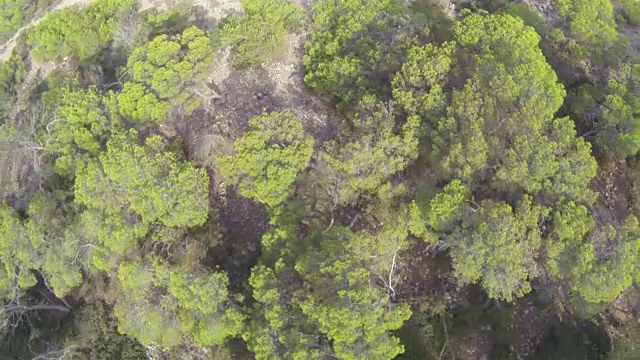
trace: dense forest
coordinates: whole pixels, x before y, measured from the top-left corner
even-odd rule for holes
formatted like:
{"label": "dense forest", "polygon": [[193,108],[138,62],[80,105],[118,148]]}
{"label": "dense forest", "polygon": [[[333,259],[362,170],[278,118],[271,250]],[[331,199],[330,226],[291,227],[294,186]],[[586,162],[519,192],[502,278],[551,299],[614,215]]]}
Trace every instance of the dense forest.
{"label": "dense forest", "polygon": [[0,0],[2,56],[0,73],[0,360],[283,359],[638,360],[640,355],[640,4],[637,0],[235,0],[204,1],[83,0]]}

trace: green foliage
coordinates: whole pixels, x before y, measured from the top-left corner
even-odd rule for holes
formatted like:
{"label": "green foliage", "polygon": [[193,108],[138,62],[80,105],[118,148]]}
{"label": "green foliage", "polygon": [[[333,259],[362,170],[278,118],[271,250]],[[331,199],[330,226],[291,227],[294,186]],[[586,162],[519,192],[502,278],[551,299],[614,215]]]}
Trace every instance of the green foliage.
{"label": "green foliage", "polygon": [[622,5],[623,9],[623,13],[625,18],[630,24],[635,25],[640,25],[640,2],[633,0],[621,0],[617,2]]}
{"label": "green foliage", "polygon": [[511,302],[531,291],[530,280],[537,275],[536,264],[536,255],[541,245],[539,225],[541,219],[546,216],[547,210],[541,206],[532,205],[530,197],[525,197],[514,210],[507,204],[489,200],[483,201],[480,208],[472,215],[464,220],[462,227],[453,235],[446,238],[445,244],[450,247],[455,277],[462,283],[475,283],[479,281],[490,297]]}
{"label": "green foliage", "polygon": [[[0,65],[0,90],[4,93],[3,98],[6,96],[15,95],[15,87],[25,79],[28,70],[27,65],[23,56],[14,51],[9,58]],[[3,99],[3,101],[7,101],[8,100]]]}
{"label": "green foliage", "polygon": [[[593,123],[598,149],[631,159],[640,149],[636,117],[638,68],[633,60],[613,66],[624,43],[614,24],[612,6],[604,0],[553,0],[559,16],[544,14],[526,4],[483,1],[498,13],[462,11],[446,21],[434,1],[421,1],[409,7],[401,0],[319,0],[314,3],[312,24],[303,61],[306,85],[337,100],[339,117],[322,106],[296,106],[305,122],[289,111],[266,113],[250,119],[246,132],[234,140],[225,134],[233,121],[190,116],[213,91],[206,86],[218,41],[231,48],[231,64],[241,68],[257,66],[284,48],[289,34],[299,30],[307,19],[303,9],[289,0],[241,0],[245,13],[232,13],[211,33],[188,24],[202,19],[187,2],[163,12],[151,10],[140,16],[135,0],[102,0],[82,8],[74,7],[46,15],[25,37],[34,61],[70,62],[75,71],[57,69],[39,84],[44,67],[30,64],[27,51],[16,51],[0,68],[3,118],[0,122],[0,186],[0,261],[0,338],[24,332],[34,349],[57,346],[70,358],[133,359],[144,356],[142,346],[167,358],[236,358],[277,359],[393,359],[406,351],[397,333],[416,310],[415,326],[434,352],[410,354],[417,358],[460,354],[454,346],[478,338],[478,326],[492,325],[493,346],[485,357],[523,357],[510,331],[517,319],[529,321],[538,303],[516,300],[531,292],[534,280],[588,310],[605,308],[640,281],[640,225],[637,218],[607,218],[601,204],[611,200],[614,216],[625,199],[610,199],[608,183],[602,203],[595,200],[597,165],[587,144],[565,113]],[[449,288],[451,276],[461,285],[478,284],[491,299],[511,303],[496,312],[492,302],[448,315],[447,309],[486,298],[472,287],[462,292]],[[210,192],[209,171],[217,177],[216,184],[234,186],[240,195],[266,207],[270,225],[249,201]],[[62,316],[49,316],[44,300],[51,309],[66,314],[66,307],[52,304],[69,301],[68,332],[44,329]],[[192,145],[201,137],[234,146],[205,156]],[[561,78],[579,77],[567,95],[546,57],[551,57]],[[185,159],[185,153],[216,165],[203,170]],[[8,27],[25,20],[12,14]],[[573,74],[559,73],[566,64]]]}
{"label": "green foliage", "polygon": [[233,14],[224,19],[221,30],[220,38],[224,44],[231,46],[232,50],[231,62],[237,67],[246,68],[258,66],[276,53],[282,50],[286,44],[286,34],[296,31],[307,17],[304,10],[297,5],[286,0],[241,0],[244,14]]}
{"label": "green foliage", "polygon": [[314,4],[313,13],[313,25],[310,39],[306,44],[306,53],[302,61],[306,70],[305,81],[312,89],[331,95],[345,105],[352,101],[357,101],[361,94],[370,92],[381,93],[390,81],[393,74],[400,68],[405,52],[411,45],[415,45],[418,31],[411,26],[405,9],[396,0],[323,0]]}
{"label": "green foliage", "polygon": [[75,222],[67,216],[67,209],[64,204],[54,197],[40,193],[30,201],[27,220],[21,221],[16,212],[4,203],[0,209],[0,240],[0,258],[4,264],[0,278],[0,290],[2,294],[8,296],[12,299],[18,297],[17,288],[23,289],[36,285],[35,271],[39,272],[58,297],[64,297],[68,295],[82,282],[83,250],[80,246],[81,239]]}
{"label": "green foliage", "polygon": [[325,144],[325,150],[321,155],[321,159],[328,168],[319,171],[328,173],[321,176],[328,177],[327,191],[333,195],[337,204],[343,204],[354,203],[360,195],[375,194],[381,198],[390,197],[388,181],[396,174],[406,169],[408,165],[418,157],[418,134],[420,119],[416,117],[410,117],[402,127],[402,131],[396,135],[396,120],[392,113],[390,105],[379,102],[374,96],[364,96],[359,105],[359,111],[352,123],[352,132],[346,129],[342,134],[343,138],[336,141],[331,141]]}
{"label": "green foliage", "polygon": [[598,142],[605,149],[611,151],[620,157],[633,156],[637,154],[640,149],[640,64],[624,64],[616,71],[612,72],[609,80],[608,89],[608,93],[603,107],[602,116],[606,127],[599,134]]}
{"label": "green foliage", "polygon": [[[88,207],[83,216],[88,229],[102,245],[119,256],[124,256],[135,247],[136,239],[146,235],[152,223],[174,228],[180,228],[203,225],[207,221],[208,211],[208,177],[204,169],[196,169],[193,164],[183,161],[178,154],[165,150],[165,143],[161,137],[153,136],[146,139],[144,145],[138,145],[137,131],[131,130],[127,133],[113,134],[107,145],[107,150],[97,159],[92,159],[88,164],[78,168],[75,186],[75,202]],[[99,252],[96,266],[100,267]]]}
{"label": "green foliage", "polygon": [[[253,268],[249,282],[253,291],[253,297],[256,301],[253,311],[253,315],[243,335],[248,347],[255,355],[257,360],[266,360],[282,358],[299,360],[308,359],[323,359],[325,354],[329,352],[328,344],[320,344],[320,339],[312,334],[320,332],[315,325],[307,320],[299,306],[286,299],[291,295],[285,284],[280,278],[280,271],[261,265]],[[277,267],[282,267],[283,263],[279,263]]]}
{"label": "green foliage", "polygon": [[[457,46],[455,53],[458,71],[466,75],[466,82],[461,89],[454,89],[445,115],[439,118],[434,116],[444,108],[441,89],[446,83],[434,86],[434,81],[443,81],[451,63],[447,58],[453,50],[448,43],[440,50],[429,45],[425,48],[412,50],[409,60],[394,82],[396,99],[410,112],[420,114],[432,130],[431,136],[433,147],[430,161],[442,179],[458,178],[466,183],[489,180],[490,186],[501,191],[516,192],[523,190],[531,194],[542,193],[553,199],[566,196],[579,201],[593,201],[594,194],[582,186],[595,176],[596,164],[590,153],[590,146],[580,138],[576,138],[572,122],[566,118],[554,119],[554,114],[561,106],[565,92],[538,46],[540,38],[533,28],[526,27],[521,20],[508,15],[490,15],[482,13],[469,14],[454,25]],[[489,87],[494,91],[483,91]]]}
{"label": "green foliage", "polygon": [[55,171],[61,175],[72,177],[78,165],[99,154],[111,130],[110,120],[104,114],[102,107],[102,97],[94,87],[88,90],[73,90],[68,86],[59,90],[55,95],[55,112],[57,119],[49,123],[46,128],[47,133],[46,138],[45,151],[55,157]]}
{"label": "green foliage", "polygon": [[249,121],[249,130],[234,143],[235,156],[221,156],[216,161],[219,171],[233,185],[237,185],[241,196],[251,198],[272,208],[282,204],[290,194],[297,177],[308,165],[312,154],[314,143],[313,139],[305,135],[302,122],[289,111],[275,112],[258,116]]}
{"label": "green foliage", "polygon": [[[537,46],[540,38],[532,28],[525,27],[522,21],[507,15],[484,15],[474,14],[453,25],[462,57],[472,57],[473,63],[469,69],[474,69],[463,89],[454,91],[451,107],[447,115],[437,123],[434,142],[435,156],[441,157],[442,168],[444,172],[466,180],[500,157],[511,154],[516,155],[516,151],[504,147],[506,143],[521,144],[528,137],[533,137],[542,130],[545,122],[549,122],[554,113],[562,103],[564,92],[555,75]],[[478,90],[492,83],[495,91],[485,92]]]}
{"label": "green foliage", "polygon": [[553,216],[553,235],[548,241],[546,247],[548,259],[548,267],[552,276],[566,283],[583,297],[586,302],[594,304],[603,303],[610,303],[633,283],[640,273],[640,268],[638,260],[640,256],[640,229],[637,218],[631,216],[624,222],[620,224],[597,225],[585,207],[569,202],[558,207]]}
{"label": "green foliage", "polygon": [[106,46],[113,37],[120,17],[129,12],[136,11],[137,4],[135,0],[100,0],[83,7],[69,7],[53,12],[48,13],[28,34],[26,42],[32,49],[32,57],[39,61],[54,61],[58,62],[69,57],[82,61],[90,59]]}
{"label": "green foliage", "polygon": [[613,4],[608,0],[554,0],[553,4],[560,17],[569,23],[564,35],[555,37],[559,42],[558,46],[567,51],[565,56],[573,63],[588,60],[600,62],[609,56],[612,61],[612,50],[622,41],[616,27]]}
{"label": "green foliage", "polygon": [[453,55],[455,50],[455,43],[446,43],[441,47],[430,44],[409,49],[407,60],[402,66],[401,71],[397,73],[393,80],[393,98],[402,109],[411,115],[418,115],[428,120],[444,114],[446,102],[444,87],[455,59]]}
{"label": "green foliage", "polygon": [[[151,264],[146,265],[135,262],[123,262],[117,272],[123,292],[116,305],[114,312],[118,320],[118,328],[120,332],[131,335],[144,345],[156,344],[163,348],[168,349],[179,345],[184,341],[192,341],[201,346],[222,345],[226,338],[238,335],[241,331],[244,318],[232,305],[229,298],[227,274],[217,272],[205,273],[202,269],[175,267],[157,259]],[[151,296],[155,293],[162,296]]]}
{"label": "green foliage", "polygon": [[30,273],[29,268],[22,269],[18,266],[20,262],[26,262],[30,254],[28,252],[24,253],[20,246],[22,244],[28,244],[29,240],[26,236],[26,232],[16,212],[5,203],[0,208],[0,238],[2,241],[0,244],[0,255],[2,258],[2,267],[0,274],[0,293],[3,297],[17,297],[18,289],[23,289],[35,285],[36,281],[34,275]]}
{"label": "green foliage", "polygon": [[395,254],[401,249],[402,242],[407,235],[406,227],[400,226],[397,231],[395,227],[375,237],[365,234],[352,233],[348,228],[334,228],[320,238],[320,248],[310,251],[296,262],[295,268],[305,280],[305,287],[298,293],[301,298],[300,307],[308,317],[317,321],[320,329],[332,342],[336,356],[342,359],[391,359],[403,352],[404,348],[396,337],[392,336],[387,332],[399,329],[411,315],[411,311],[406,304],[391,304],[388,297],[393,289],[393,283],[386,283],[390,288],[386,290],[373,286],[371,279],[375,274],[383,279],[393,280]]}
{"label": "green foliage", "polygon": [[[634,283],[640,275],[640,228],[637,218],[630,216],[623,222],[619,224],[609,224],[593,228],[592,220],[588,219],[583,210],[573,209],[574,214],[556,216],[571,217],[567,226],[573,226],[577,231],[567,233],[562,222],[568,220],[561,217],[556,222],[556,234],[567,236],[563,238],[557,235],[559,240],[550,251],[550,256],[554,256],[556,262],[564,266],[554,273],[558,278],[567,282],[575,292],[579,293],[586,302],[592,304],[607,304],[611,302]],[[586,231],[590,232],[581,237]]]}
{"label": "green foliage", "polygon": [[570,266],[575,263],[575,260],[564,258],[576,256],[576,246],[584,237],[588,233],[595,227],[595,222],[590,216],[586,207],[578,205],[573,202],[567,202],[557,207],[553,214],[553,235],[547,240],[546,249],[548,258],[547,265],[552,276],[561,277],[570,273]]}
{"label": "green foliage", "polygon": [[444,232],[450,230],[455,223],[462,218],[468,207],[468,202],[471,195],[470,191],[458,180],[453,180],[443,188],[443,192],[438,193],[430,202],[428,208],[425,212],[420,205],[415,201],[411,204],[409,228],[412,234],[422,238],[428,242],[432,242],[436,239],[431,235],[432,231],[439,232]]}
{"label": "green foliage", "polygon": [[178,109],[185,115],[191,114],[200,104],[201,97],[197,88],[206,79],[213,54],[213,50],[204,31],[192,26],[184,30],[181,34],[170,37],[166,35],[159,35],[145,45],[133,50],[127,61],[127,73],[131,79],[124,84],[123,90],[116,95],[112,93],[112,98],[117,104],[117,112],[124,117],[131,119],[134,123],[159,124],[165,121],[172,110]]}
{"label": "green foliage", "polygon": [[38,10],[43,10],[49,6],[53,1],[51,0],[40,0],[36,1],[28,0],[1,0],[0,3],[1,14],[0,29],[0,44],[5,42],[14,35],[17,30],[30,21]]}

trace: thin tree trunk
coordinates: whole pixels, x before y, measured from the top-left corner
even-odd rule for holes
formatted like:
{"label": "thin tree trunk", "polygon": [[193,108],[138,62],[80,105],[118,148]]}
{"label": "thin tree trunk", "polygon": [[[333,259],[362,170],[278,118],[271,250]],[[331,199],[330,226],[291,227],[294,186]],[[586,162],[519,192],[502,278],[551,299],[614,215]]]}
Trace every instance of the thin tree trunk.
{"label": "thin tree trunk", "polygon": [[5,310],[12,311],[30,311],[47,310],[58,311],[68,313],[71,309],[67,307],[60,305],[34,305],[30,306],[20,305],[12,305],[14,306],[9,306],[5,308]]}

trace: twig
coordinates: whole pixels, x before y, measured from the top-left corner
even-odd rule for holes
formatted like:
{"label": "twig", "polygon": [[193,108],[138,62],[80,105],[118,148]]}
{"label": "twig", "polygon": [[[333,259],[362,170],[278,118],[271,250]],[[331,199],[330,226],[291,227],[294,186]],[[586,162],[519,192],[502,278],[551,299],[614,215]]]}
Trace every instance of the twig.
{"label": "twig", "polygon": [[357,213],[354,217],[349,225],[350,230],[352,227],[353,229],[353,227],[358,220],[360,216],[360,213]]}
{"label": "twig", "polygon": [[447,349],[449,342],[449,337],[447,325],[446,320],[446,318],[444,314],[440,314],[442,322],[443,322],[443,328],[445,335],[445,343],[441,351],[439,356],[439,360],[442,360],[442,358],[446,349]]}
{"label": "twig", "polygon": [[30,306],[20,305],[12,305],[14,306],[9,306],[4,309],[7,310],[12,311],[16,310],[27,311],[48,310],[52,310],[56,311],[65,312],[67,313],[70,312],[70,308],[64,306],[58,305],[34,305]]}

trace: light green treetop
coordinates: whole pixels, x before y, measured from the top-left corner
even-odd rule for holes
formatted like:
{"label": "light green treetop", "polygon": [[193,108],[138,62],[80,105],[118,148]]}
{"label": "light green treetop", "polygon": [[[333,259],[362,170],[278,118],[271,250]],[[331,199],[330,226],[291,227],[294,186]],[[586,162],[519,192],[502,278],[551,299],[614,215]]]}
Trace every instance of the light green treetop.
{"label": "light green treetop", "polygon": [[[563,40],[558,44],[569,50],[569,55],[575,59],[582,60],[590,59],[600,61],[602,57],[611,56],[610,50],[621,40],[617,28],[614,16],[614,7],[610,0],[554,0],[553,4],[558,12],[559,16],[569,23],[564,35],[556,35],[557,40]],[[562,34],[561,30],[556,28],[555,33]]]}
{"label": "light green treetop", "polygon": [[431,120],[436,117],[442,116],[446,105],[446,99],[443,87],[446,82],[455,59],[454,55],[455,43],[447,43],[440,47],[430,44],[409,49],[407,60],[393,79],[393,98],[408,114],[418,115],[427,120]]}
{"label": "light green treetop", "polygon": [[102,97],[94,87],[87,90],[75,90],[67,86],[55,92],[55,113],[58,118],[48,123],[47,128],[45,151],[56,157],[55,164],[55,171],[62,175],[72,177],[79,163],[84,163],[91,157],[98,156],[112,129],[111,123],[103,111]]}
{"label": "light green treetop", "polygon": [[452,230],[453,225],[463,218],[469,207],[468,203],[471,195],[470,191],[457,179],[452,181],[444,187],[443,191],[438,193],[429,203],[425,210],[418,202],[414,201],[410,207],[410,216],[409,229],[413,235],[417,236],[431,243],[437,241],[437,237],[432,236],[434,232],[444,232]]}
{"label": "light green treetop", "polygon": [[111,95],[117,102],[117,108],[119,113],[137,123],[162,123],[173,109],[180,108],[185,115],[192,113],[200,104],[201,98],[206,95],[202,82],[206,79],[213,55],[213,50],[205,32],[193,26],[184,30],[181,35],[169,36],[165,34],[157,36],[149,42],[133,51],[128,59],[127,70],[130,80],[125,83],[121,92]]}
{"label": "light green treetop", "polygon": [[[523,20],[507,15],[481,13],[469,14],[453,25],[457,47],[455,53],[458,72],[467,76],[466,83],[459,89],[454,88],[446,114],[438,119],[424,115],[423,120],[435,130],[430,134],[433,146],[431,161],[440,178],[457,178],[466,183],[488,182],[495,190],[516,193],[524,190],[532,195],[542,193],[552,200],[565,196],[577,201],[589,202],[594,200],[594,192],[586,191],[583,186],[595,176],[596,164],[590,153],[590,145],[576,135],[573,123],[567,118],[555,119],[554,115],[563,103],[565,91],[538,46],[540,38],[533,28],[524,25]],[[417,62],[427,64],[423,71],[441,74],[428,66],[446,70],[445,49],[438,51],[432,50],[414,53],[430,57]],[[425,86],[432,87],[431,80],[419,80],[426,81]],[[396,93],[403,98],[406,94],[397,89]],[[420,104],[411,106],[420,112]],[[435,105],[427,103],[427,112]],[[436,79],[442,75],[431,75]],[[398,87],[404,83],[397,81]]]}
{"label": "light green treetop", "polygon": [[237,186],[241,195],[255,200],[271,208],[278,206],[290,195],[294,183],[299,173],[307,167],[313,151],[314,140],[305,134],[301,121],[289,111],[260,115],[250,120],[248,131],[234,143],[235,156],[222,156],[216,159],[216,163],[221,174],[232,184]]}
{"label": "light green treetop", "polygon": [[40,192],[30,201],[26,220],[21,220],[16,212],[4,203],[0,208],[0,258],[4,264],[2,273],[0,277],[0,294],[14,298],[20,296],[16,291],[20,288],[24,289],[36,284],[37,280],[33,271],[39,272],[58,297],[64,297],[68,295],[78,286],[82,283],[82,270],[85,263],[87,248],[81,247],[82,237],[76,222],[69,217],[68,210],[59,199],[55,199],[57,194],[47,194]]}
{"label": "light green treetop", "polygon": [[583,206],[578,206],[570,202],[561,207],[554,213],[553,236],[549,239],[547,244],[548,264],[551,276],[566,283],[588,303],[593,304],[606,304],[611,302],[635,282],[640,274],[640,228],[637,218],[630,216],[623,222],[596,226],[596,222]]}
{"label": "light green treetop", "polygon": [[280,279],[280,272],[277,265],[275,270],[263,265],[259,265],[253,268],[249,281],[253,292],[253,297],[256,301],[251,318],[243,335],[248,347],[255,355],[258,360],[292,359],[299,360],[318,360],[323,359],[325,355],[331,352],[327,344],[322,344],[317,325],[307,319],[298,305],[291,298],[291,292],[296,289],[287,288],[286,282]]}
{"label": "light green treetop", "polygon": [[305,82],[312,88],[335,97],[344,105],[357,100],[362,94],[386,90],[393,74],[400,68],[406,50],[416,44],[417,30],[410,25],[410,20],[405,7],[395,0],[323,0],[315,3],[313,10],[313,24],[310,39],[305,45],[306,51],[303,61],[306,70]]}
{"label": "light green treetop", "polygon": [[640,64],[624,64],[616,71],[612,71],[609,81],[608,92],[603,108],[603,119],[606,126],[600,133],[598,138],[599,142],[605,149],[614,151],[619,156],[623,157],[636,155],[640,149]]}

